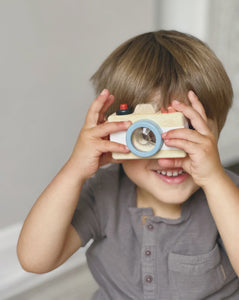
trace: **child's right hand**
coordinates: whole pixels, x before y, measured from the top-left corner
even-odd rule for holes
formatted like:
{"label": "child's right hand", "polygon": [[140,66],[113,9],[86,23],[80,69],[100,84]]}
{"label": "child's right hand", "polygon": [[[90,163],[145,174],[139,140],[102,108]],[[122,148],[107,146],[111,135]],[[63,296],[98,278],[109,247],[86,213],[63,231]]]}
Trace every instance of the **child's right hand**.
{"label": "child's right hand", "polygon": [[112,133],[127,130],[131,123],[130,121],[122,122],[109,122],[105,121],[104,114],[112,103],[114,102],[114,96],[110,95],[109,91],[105,89],[101,93],[93,102],[90,107],[86,116],[85,122],[82,128],[68,163],[77,168],[77,173],[83,181],[90,177],[97,171],[100,166],[113,162],[119,162],[112,159],[112,152],[128,153],[129,149],[124,145],[110,141],[108,136]]}

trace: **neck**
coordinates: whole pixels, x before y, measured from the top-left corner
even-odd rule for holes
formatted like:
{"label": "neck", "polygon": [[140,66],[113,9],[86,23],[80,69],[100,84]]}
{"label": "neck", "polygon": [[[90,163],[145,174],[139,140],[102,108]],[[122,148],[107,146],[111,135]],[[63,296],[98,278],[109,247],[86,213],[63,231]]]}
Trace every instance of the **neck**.
{"label": "neck", "polygon": [[177,204],[167,203],[160,201],[161,200],[154,197],[154,196],[139,188],[137,188],[137,207],[141,208],[145,208],[150,207],[152,208],[155,216],[159,216],[164,218],[173,219],[178,219],[181,215],[181,204]]}

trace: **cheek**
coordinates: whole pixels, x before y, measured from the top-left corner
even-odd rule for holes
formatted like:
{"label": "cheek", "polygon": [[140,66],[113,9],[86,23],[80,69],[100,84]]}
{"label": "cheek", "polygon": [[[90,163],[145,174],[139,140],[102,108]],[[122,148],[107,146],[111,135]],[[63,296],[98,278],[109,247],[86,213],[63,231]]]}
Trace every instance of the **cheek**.
{"label": "cheek", "polygon": [[124,171],[129,178],[133,181],[134,181],[135,183],[136,179],[140,178],[143,173],[143,172],[145,169],[145,165],[142,160],[129,160],[122,163],[122,164]]}
{"label": "cheek", "polygon": [[131,173],[133,172],[132,168],[134,167],[132,166],[131,165],[127,160],[126,162],[122,163],[122,166],[125,173],[130,179],[132,179],[131,177]]}

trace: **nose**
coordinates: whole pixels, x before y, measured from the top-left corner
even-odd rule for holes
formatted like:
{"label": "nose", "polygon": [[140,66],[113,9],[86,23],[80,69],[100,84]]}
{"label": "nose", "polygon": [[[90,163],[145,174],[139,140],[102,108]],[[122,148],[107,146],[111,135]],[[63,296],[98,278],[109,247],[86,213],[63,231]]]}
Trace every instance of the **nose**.
{"label": "nose", "polygon": [[163,168],[182,168],[183,159],[181,158],[161,158],[159,159],[158,160],[158,165]]}

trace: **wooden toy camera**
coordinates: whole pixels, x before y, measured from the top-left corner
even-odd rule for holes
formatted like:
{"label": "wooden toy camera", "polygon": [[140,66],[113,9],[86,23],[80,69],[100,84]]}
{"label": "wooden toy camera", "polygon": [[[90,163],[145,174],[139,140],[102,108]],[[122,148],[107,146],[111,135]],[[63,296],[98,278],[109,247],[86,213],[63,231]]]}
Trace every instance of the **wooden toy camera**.
{"label": "wooden toy camera", "polygon": [[168,158],[185,157],[186,153],[182,150],[174,147],[167,147],[164,143],[161,134],[170,130],[178,128],[188,128],[188,122],[182,113],[178,112],[166,113],[156,112],[152,104],[138,104],[133,112],[126,104],[121,104],[119,110],[115,113],[109,116],[108,121],[110,122],[125,121],[131,120],[132,124],[128,129],[128,130],[110,134],[110,140],[119,143],[127,145],[131,152],[127,153],[112,153],[112,158],[121,160],[128,159],[140,159],[145,158],[149,159],[162,158]]}

